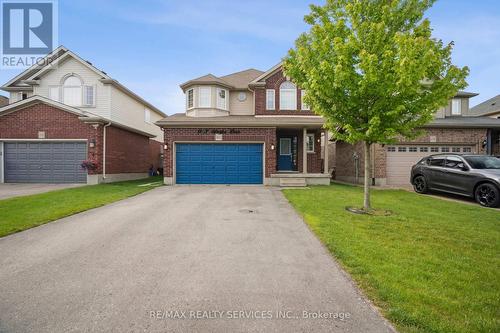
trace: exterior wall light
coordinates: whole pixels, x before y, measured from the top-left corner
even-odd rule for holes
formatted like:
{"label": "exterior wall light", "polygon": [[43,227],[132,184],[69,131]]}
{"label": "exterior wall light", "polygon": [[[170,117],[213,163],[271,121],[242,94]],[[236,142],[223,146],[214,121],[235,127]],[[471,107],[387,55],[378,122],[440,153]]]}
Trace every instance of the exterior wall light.
{"label": "exterior wall light", "polygon": [[166,143],[164,146],[164,150],[168,150],[168,146]]}
{"label": "exterior wall light", "polygon": [[270,147],[272,151],[273,150],[275,149],[275,145],[273,144],[272,143]]}

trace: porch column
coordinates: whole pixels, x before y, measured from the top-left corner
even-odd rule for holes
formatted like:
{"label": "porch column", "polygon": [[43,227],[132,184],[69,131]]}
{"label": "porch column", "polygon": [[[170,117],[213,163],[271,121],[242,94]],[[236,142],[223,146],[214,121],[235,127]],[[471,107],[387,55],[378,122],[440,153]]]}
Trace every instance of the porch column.
{"label": "porch column", "polygon": [[329,174],[329,157],[328,148],[329,138],[329,134],[328,130],[325,130],[324,133],[324,172],[325,174]]}
{"label": "porch column", "polygon": [[303,155],[303,173],[306,174],[307,172],[307,128],[303,128],[303,149],[302,147],[303,153],[302,151]]}

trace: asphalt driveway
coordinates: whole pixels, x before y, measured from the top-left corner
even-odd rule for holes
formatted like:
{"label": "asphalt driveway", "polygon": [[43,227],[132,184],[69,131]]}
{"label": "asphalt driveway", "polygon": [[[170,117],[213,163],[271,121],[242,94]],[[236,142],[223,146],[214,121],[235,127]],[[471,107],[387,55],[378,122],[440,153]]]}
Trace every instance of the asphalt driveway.
{"label": "asphalt driveway", "polygon": [[197,186],[175,186],[159,188],[131,198],[0,239],[0,332],[66,332],[73,331],[152,332],[392,332],[391,328],[361,295],[277,189],[261,187]]}
{"label": "asphalt driveway", "polygon": [[0,200],[9,198],[14,197],[23,196],[41,193],[62,189],[76,187],[80,186],[84,186],[86,184],[36,184],[14,183],[0,183]]}

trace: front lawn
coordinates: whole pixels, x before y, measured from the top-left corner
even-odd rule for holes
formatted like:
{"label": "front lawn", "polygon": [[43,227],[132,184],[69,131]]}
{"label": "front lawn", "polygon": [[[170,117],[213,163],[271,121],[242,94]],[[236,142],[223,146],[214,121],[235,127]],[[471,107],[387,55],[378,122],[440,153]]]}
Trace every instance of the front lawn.
{"label": "front lawn", "polygon": [[33,195],[0,200],[0,237],[30,228],[90,209],[105,205],[144,192],[161,185],[161,177],[151,177],[145,179],[105,184],[94,185],[60,190]]}
{"label": "front lawn", "polygon": [[400,190],[374,190],[372,198],[374,208],[393,210],[394,215],[387,217],[379,216],[357,215],[345,211],[345,206],[362,206],[362,188],[344,185],[334,185],[299,189],[288,189],[283,191],[285,195],[303,217],[309,226],[365,292],[401,332],[500,332],[500,211],[471,205],[447,201]]}

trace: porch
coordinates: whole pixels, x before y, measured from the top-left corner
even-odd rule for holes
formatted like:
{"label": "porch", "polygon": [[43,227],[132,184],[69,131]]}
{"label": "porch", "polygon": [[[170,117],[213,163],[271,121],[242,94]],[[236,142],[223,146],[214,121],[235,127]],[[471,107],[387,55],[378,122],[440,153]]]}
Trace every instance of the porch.
{"label": "porch", "polygon": [[276,165],[275,172],[271,173],[269,180],[268,178],[269,185],[278,186],[296,186],[319,185],[330,185],[330,175],[328,171],[328,132],[320,127],[306,127],[302,128],[276,128]]}

